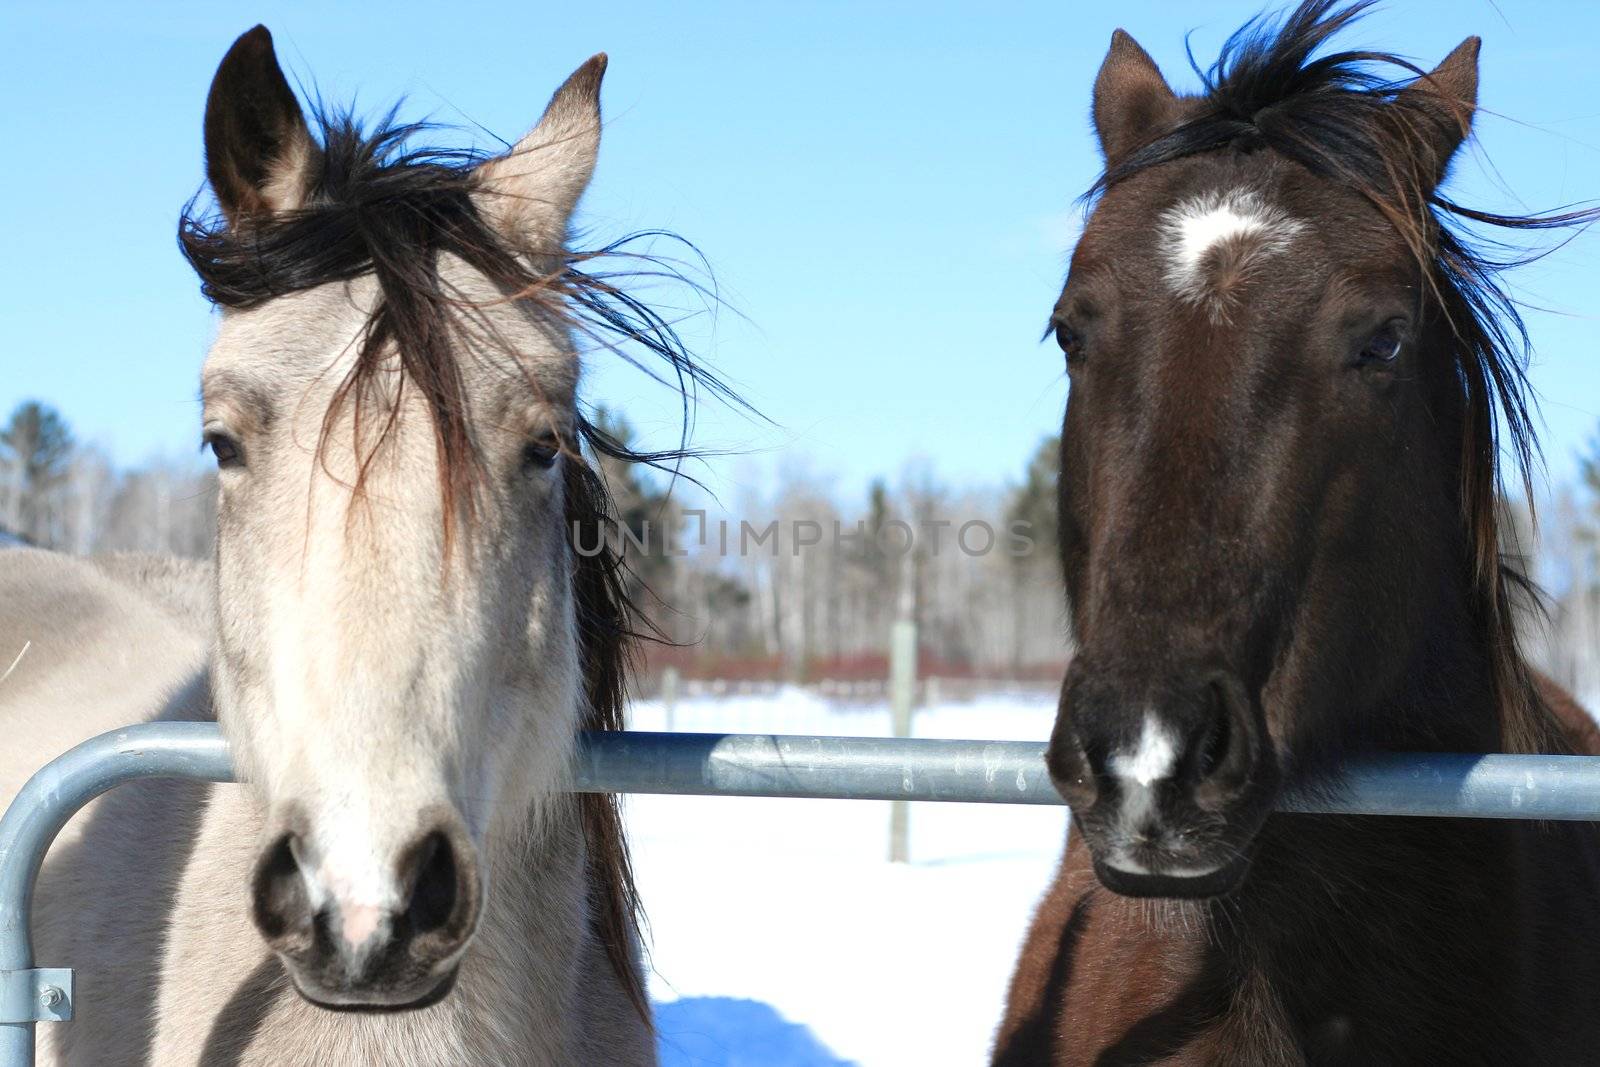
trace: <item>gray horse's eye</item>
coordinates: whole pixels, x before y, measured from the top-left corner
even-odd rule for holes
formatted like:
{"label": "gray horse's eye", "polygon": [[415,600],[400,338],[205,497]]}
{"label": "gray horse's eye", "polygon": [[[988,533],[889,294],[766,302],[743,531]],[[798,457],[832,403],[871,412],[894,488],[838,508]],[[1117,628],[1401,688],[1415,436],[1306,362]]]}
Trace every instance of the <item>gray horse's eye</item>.
{"label": "gray horse's eye", "polygon": [[224,433],[217,431],[207,431],[203,438],[203,447],[212,453],[219,468],[228,468],[243,466],[243,455],[241,447],[235,439]]}
{"label": "gray horse's eye", "polygon": [[525,472],[552,469],[561,451],[560,441],[551,435],[530,442],[524,446],[522,454],[522,467]]}

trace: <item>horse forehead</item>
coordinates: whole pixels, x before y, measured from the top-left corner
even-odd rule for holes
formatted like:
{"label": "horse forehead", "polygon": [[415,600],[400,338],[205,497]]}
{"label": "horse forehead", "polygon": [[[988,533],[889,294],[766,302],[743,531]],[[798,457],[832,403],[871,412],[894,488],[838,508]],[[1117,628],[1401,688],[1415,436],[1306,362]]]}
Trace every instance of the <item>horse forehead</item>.
{"label": "horse forehead", "polygon": [[[382,296],[375,278],[366,275],[286,294],[253,308],[225,311],[202,373],[202,389],[208,404],[242,382],[250,382],[257,394],[281,400],[327,401],[354,367],[368,323]],[[516,421],[525,410],[534,410],[542,417],[574,403],[581,366],[563,324],[543,322],[528,314],[476,272],[447,259],[440,264],[441,277],[458,304],[452,308],[455,362],[470,404],[486,418]],[[317,404],[298,407],[302,415]]]}
{"label": "horse forehead", "polygon": [[1164,263],[1164,281],[1173,294],[1195,303],[1227,299],[1229,288],[1264,266],[1268,259],[1289,257],[1308,232],[1307,224],[1258,188],[1242,186],[1188,195],[1160,214],[1158,226],[1159,251]]}
{"label": "horse forehead", "polygon": [[373,278],[365,277],[331,283],[284,294],[250,308],[225,309],[201,377],[206,388],[214,381],[247,376],[261,381],[286,380],[287,384],[350,366],[356,355],[356,341],[378,298],[378,285]]}

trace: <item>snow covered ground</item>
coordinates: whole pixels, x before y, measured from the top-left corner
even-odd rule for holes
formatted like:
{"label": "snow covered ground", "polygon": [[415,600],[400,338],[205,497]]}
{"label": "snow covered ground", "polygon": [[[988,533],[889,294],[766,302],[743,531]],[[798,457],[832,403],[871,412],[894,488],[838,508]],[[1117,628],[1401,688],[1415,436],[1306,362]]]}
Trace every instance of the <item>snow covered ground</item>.
{"label": "snow covered ground", "polygon": [[[1001,1011],[1010,969],[1032,910],[1052,873],[1066,835],[1066,809],[993,805],[913,804],[911,814],[911,864],[887,863],[889,805],[885,802],[634,796],[625,801],[640,889],[649,918],[663,1067],[901,1067],[905,1064],[982,1064]],[[769,696],[679,701],[673,721],[677,730],[871,735],[890,732],[886,707],[830,702],[796,689]],[[913,726],[917,736],[1044,740],[1053,721],[1054,697],[1036,692],[919,709]],[[641,702],[630,712],[632,729],[664,729],[661,705]]]}
{"label": "snow covered ground", "polygon": [[[892,1067],[984,1064],[1017,950],[1035,904],[1054,870],[1066,832],[1066,809],[994,805],[912,804],[910,865],[887,863],[889,804],[882,802],[631,796],[625,801],[639,882],[650,925],[662,1067]],[[767,696],[685,700],[676,705],[673,726],[684,731],[886,735],[890,724],[885,706],[831,701],[793,688]],[[994,695],[969,703],[943,703],[918,711],[913,724],[917,736],[987,739],[1046,739],[1054,716],[1054,694]],[[641,702],[632,709],[630,726],[645,731],[667,727],[662,706]],[[1600,693],[1587,706],[1600,710]]]}

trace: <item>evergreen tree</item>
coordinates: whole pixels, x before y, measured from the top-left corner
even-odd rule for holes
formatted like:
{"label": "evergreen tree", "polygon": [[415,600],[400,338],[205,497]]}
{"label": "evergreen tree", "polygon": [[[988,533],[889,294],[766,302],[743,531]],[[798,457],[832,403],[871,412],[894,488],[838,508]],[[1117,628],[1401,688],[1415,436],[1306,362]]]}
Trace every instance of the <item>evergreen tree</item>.
{"label": "evergreen tree", "polygon": [[21,535],[38,544],[48,544],[52,542],[50,493],[65,480],[71,461],[74,443],[68,424],[55,409],[34,401],[25,401],[14,410],[0,438],[11,484],[7,487],[10,503],[9,516]]}
{"label": "evergreen tree", "polygon": [[1579,490],[1585,498],[1585,506],[1575,531],[1576,538],[1585,548],[1587,557],[1584,578],[1589,593],[1600,592],[1600,431],[1589,442],[1588,453],[1579,459]]}
{"label": "evergreen tree", "polygon": [[1057,552],[1057,487],[1060,471],[1060,435],[1052,435],[1045,438],[1036,449],[1028,464],[1022,484],[1013,493],[1007,511],[1007,523],[1024,524],[1022,528],[1035,544],[1032,554],[1019,560],[1023,564],[1045,559],[1053,565]]}

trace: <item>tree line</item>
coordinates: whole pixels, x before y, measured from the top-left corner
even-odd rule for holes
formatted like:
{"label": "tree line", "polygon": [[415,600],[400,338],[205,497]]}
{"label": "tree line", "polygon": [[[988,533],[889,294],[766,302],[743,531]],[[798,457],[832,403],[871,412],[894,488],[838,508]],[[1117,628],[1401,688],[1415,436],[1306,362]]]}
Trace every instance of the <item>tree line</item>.
{"label": "tree line", "polygon": [[30,544],[81,554],[133,551],[196,557],[209,555],[215,534],[215,473],[195,460],[161,459],[131,469],[118,469],[100,448],[78,443],[65,419],[51,407],[31,401],[18,405],[0,431],[0,527]]}
{"label": "tree line", "polygon": [[[1058,678],[1070,651],[1055,545],[1055,490],[1059,461],[1058,440],[1044,439],[1009,482],[984,488],[952,489],[926,461],[909,463],[896,477],[874,481],[860,499],[845,498],[801,463],[782,466],[766,486],[724,506],[680,477],[603,457],[598,460],[616,503],[616,539],[629,564],[629,584],[649,631],[644,667],[652,674],[669,665],[690,676],[733,679],[876,679],[884,676],[891,626],[901,618],[915,623],[924,675],[1048,681]],[[40,403],[20,404],[0,431],[0,525],[30,543],[82,554],[135,550],[204,557],[215,539],[215,473],[197,460],[164,459],[120,470],[97,448],[79,443],[61,414]],[[1506,505],[1506,541],[1545,593],[1542,610],[1529,612],[1524,634],[1532,658],[1558,681],[1600,700],[1600,443],[1596,437],[1574,483],[1554,487],[1535,528],[1524,502]],[[633,436],[627,423],[602,409],[595,421],[624,444]]]}

